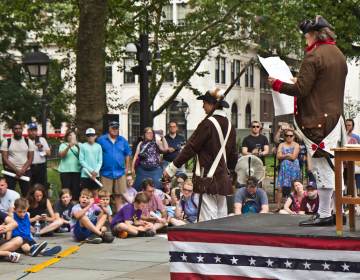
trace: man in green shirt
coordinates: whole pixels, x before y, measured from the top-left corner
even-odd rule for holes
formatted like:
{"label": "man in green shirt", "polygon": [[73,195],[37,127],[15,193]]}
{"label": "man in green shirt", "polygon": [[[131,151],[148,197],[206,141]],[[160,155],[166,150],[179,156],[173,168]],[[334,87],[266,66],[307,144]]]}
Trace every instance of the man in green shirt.
{"label": "man in green shirt", "polygon": [[81,146],[79,160],[82,167],[81,174],[81,184],[82,188],[86,188],[90,189],[93,193],[95,198],[97,196],[95,191],[101,187],[94,180],[99,179],[99,175],[100,169],[102,165],[102,149],[100,145],[95,142],[96,138],[96,133],[94,128],[88,128],[85,133],[86,134],[87,142],[82,144]]}

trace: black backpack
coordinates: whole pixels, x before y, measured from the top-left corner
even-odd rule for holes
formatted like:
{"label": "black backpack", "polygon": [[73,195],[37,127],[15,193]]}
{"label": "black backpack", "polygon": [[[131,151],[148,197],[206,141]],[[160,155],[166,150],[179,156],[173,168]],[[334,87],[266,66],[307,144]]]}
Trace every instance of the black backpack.
{"label": "black backpack", "polygon": [[[29,147],[29,138],[26,138],[24,137],[25,142],[28,147]],[[11,138],[7,138],[6,140],[8,141],[8,150],[11,144]],[[40,136],[35,136],[38,137]],[[36,142],[36,139],[35,140]]]}

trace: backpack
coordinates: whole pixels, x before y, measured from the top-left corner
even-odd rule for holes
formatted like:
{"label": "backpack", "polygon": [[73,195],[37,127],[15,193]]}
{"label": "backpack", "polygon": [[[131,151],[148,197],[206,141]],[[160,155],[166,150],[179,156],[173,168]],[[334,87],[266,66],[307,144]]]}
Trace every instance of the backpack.
{"label": "backpack", "polygon": [[[11,144],[12,138],[7,138],[8,148],[8,150]],[[24,139],[28,147],[29,147],[29,139],[24,137]],[[35,139],[35,143],[39,143],[39,136],[36,136]]]}
{"label": "backpack", "polygon": [[[191,201],[195,208],[197,209],[198,207],[195,202],[194,199],[194,194],[193,192],[190,198]],[[181,199],[181,205],[184,212],[185,207],[185,203],[184,196],[182,196]]]}

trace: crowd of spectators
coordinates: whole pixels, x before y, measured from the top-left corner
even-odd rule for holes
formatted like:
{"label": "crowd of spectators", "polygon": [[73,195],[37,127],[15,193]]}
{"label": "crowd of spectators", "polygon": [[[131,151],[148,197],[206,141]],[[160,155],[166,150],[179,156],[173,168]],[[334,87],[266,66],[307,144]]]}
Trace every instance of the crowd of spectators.
{"label": "crowd of spectators", "polygon": [[[92,127],[86,130],[86,143],[78,143],[75,130],[68,130],[59,149],[60,163],[58,169],[61,182],[61,191],[56,201],[50,201],[47,179],[43,172],[46,167],[46,156],[51,152],[46,139],[37,136],[37,127],[34,123],[28,126],[28,138],[22,137],[22,125],[16,124],[13,128],[13,136],[8,140],[3,141],[1,147],[4,169],[8,172],[4,177],[0,177],[0,256],[12,262],[19,261],[20,253],[32,256],[49,255],[59,252],[60,248],[47,248],[47,242],[41,238],[63,233],[71,232],[75,241],[97,244],[103,242],[112,242],[114,238],[126,238],[130,236],[153,236],[168,226],[177,226],[197,222],[198,218],[200,195],[193,192],[193,183],[186,175],[184,166],[180,168],[172,181],[162,181],[162,170],[177,156],[185,142],[184,138],[177,134],[176,122],[169,122],[169,134],[165,135],[150,128],[145,129],[143,139],[137,145],[134,156],[126,139],[119,134],[119,124],[111,121],[108,133],[97,137],[96,132]],[[300,162],[306,163],[305,159],[300,160],[301,152],[301,143],[292,127],[282,124],[276,136],[278,144],[273,152],[279,162],[279,170],[276,182],[278,213],[291,215],[316,214],[319,202],[315,181],[305,180],[303,184]],[[269,212],[269,202],[266,192],[257,178],[249,176],[244,187],[236,189],[234,195],[234,210],[228,214],[243,215]],[[261,132],[261,122],[254,121],[251,125],[250,135],[244,138],[241,150],[242,155],[254,155],[264,160],[270,153],[269,141]],[[16,183],[19,183],[21,195],[16,190]],[[286,201],[282,209],[282,195]],[[349,138],[356,139],[349,131]],[[24,181],[24,176],[31,179]]]}

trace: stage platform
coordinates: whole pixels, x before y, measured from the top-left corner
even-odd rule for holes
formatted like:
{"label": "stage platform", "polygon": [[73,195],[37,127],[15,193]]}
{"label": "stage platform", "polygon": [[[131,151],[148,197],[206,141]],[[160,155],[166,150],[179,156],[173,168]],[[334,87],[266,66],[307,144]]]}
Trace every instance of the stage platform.
{"label": "stage platform", "polygon": [[[234,216],[195,224],[190,224],[180,227],[169,228],[168,235],[170,247],[170,268],[172,280],[203,279],[310,279],[360,279],[360,230],[356,232],[350,232],[348,226],[344,227],[344,237],[336,237],[335,226],[329,227],[299,227],[297,223],[309,217],[272,214]],[[360,218],[356,222],[360,226]]]}

